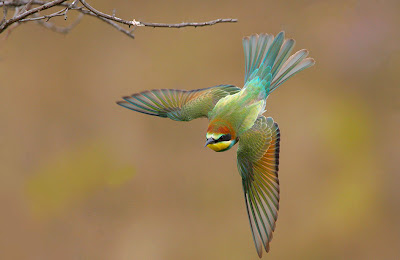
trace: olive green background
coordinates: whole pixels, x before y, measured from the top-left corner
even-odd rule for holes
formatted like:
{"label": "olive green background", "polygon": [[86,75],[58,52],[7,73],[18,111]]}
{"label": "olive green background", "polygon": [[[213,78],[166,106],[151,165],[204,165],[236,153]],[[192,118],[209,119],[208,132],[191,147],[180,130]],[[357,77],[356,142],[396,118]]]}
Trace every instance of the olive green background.
{"label": "olive green background", "polygon": [[[399,99],[400,39],[399,1],[142,1],[97,1],[88,2],[100,11],[111,13],[115,7],[117,17],[142,21],[174,23],[185,21],[206,21],[218,18],[238,18],[240,22],[200,28],[167,29],[137,28],[134,41],[97,19],[85,17],[77,27],[67,35],[60,35],[33,23],[24,24],[16,28],[4,39],[6,33],[0,35],[0,252],[1,259],[258,259],[253,243],[243,198],[240,177],[236,168],[236,148],[224,153],[216,153],[204,147],[207,119],[183,123],[135,113],[114,104],[122,96],[147,89],[166,88],[196,89],[221,84],[243,85],[244,63],[241,38],[254,33],[277,33],[282,30],[297,41],[295,51],[306,47],[317,63],[288,81],[269,97],[266,115],[274,117],[281,129],[281,145],[280,168],[281,198],[279,216],[270,252],[264,259],[398,259],[400,255],[400,166],[400,103]],[[77,15],[70,11],[67,23],[60,17],[50,20],[60,25],[69,24]]]}

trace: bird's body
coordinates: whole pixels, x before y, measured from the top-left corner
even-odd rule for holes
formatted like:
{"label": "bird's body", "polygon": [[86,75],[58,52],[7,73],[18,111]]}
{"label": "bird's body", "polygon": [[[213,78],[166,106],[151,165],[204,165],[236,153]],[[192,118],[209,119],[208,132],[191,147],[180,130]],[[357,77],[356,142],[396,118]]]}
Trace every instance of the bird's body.
{"label": "bird's body", "polygon": [[265,109],[267,97],[281,84],[296,73],[315,64],[314,59],[306,58],[308,51],[302,50],[289,57],[291,51],[294,45],[294,40],[290,39],[284,40],[284,33],[280,32],[275,38],[271,35],[264,34],[245,37],[243,41],[246,63],[245,84],[242,89],[229,85],[223,85],[190,91],[167,89],[147,91],[124,97],[124,101],[116,102],[120,105],[138,112],[168,118],[179,121],[189,121],[196,118],[207,117],[209,121],[206,137],[206,146],[218,152],[228,150],[239,142],[237,154],[237,165],[242,181],[246,205],[254,241],[258,254],[262,256],[262,246],[268,252],[277,217],[279,206],[279,186],[278,173],[280,132],[278,126],[272,118],[263,116]]}

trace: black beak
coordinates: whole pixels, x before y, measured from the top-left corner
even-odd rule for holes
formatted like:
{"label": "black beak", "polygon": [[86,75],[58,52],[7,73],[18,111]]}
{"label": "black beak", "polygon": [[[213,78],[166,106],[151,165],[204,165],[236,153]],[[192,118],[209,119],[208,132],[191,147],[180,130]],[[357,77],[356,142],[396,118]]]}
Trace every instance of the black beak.
{"label": "black beak", "polygon": [[208,138],[206,141],[205,147],[208,145],[216,142],[216,140],[212,138]]}

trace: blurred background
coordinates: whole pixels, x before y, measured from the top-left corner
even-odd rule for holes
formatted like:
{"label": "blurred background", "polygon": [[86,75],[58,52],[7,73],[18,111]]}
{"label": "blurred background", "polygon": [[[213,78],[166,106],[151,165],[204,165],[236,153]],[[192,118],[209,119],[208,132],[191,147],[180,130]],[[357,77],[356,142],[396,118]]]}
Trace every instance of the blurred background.
{"label": "blurred background", "polygon": [[[306,47],[318,63],[288,81],[269,97],[266,114],[277,121],[281,129],[280,179],[281,197],[279,217],[270,252],[264,259],[400,259],[400,229],[400,101],[399,75],[400,63],[400,1],[371,1],[159,1],[96,1],[88,2],[100,11],[111,13],[115,7],[117,17],[149,22],[209,21],[218,18],[237,18],[240,22],[200,28],[165,29],[137,28],[134,40],[92,17],[84,17],[80,24],[67,35],[60,35],[33,23],[24,24],[14,29],[7,39],[0,35],[0,207],[0,253],[2,259],[258,259],[253,242],[244,203],[240,178],[236,166],[236,148],[224,153],[216,153],[204,147],[207,119],[181,123],[135,113],[114,104],[123,96],[147,89],[162,88],[196,89],[221,84],[243,85],[244,61],[241,38],[254,33],[277,33],[282,30],[297,41],[295,51]],[[62,16],[51,20],[59,25],[66,24]],[[68,24],[77,16],[70,10]]]}

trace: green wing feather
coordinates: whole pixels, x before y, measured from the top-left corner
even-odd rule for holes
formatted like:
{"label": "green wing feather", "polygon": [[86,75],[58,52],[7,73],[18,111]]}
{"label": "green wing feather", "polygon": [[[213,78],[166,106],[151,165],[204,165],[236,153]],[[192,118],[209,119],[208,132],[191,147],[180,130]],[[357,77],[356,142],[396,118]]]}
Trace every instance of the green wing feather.
{"label": "green wing feather", "polygon": [[201,117],[207,117],[209,113],[220,99],[228,95],[234,94],[241,90],[240,88],[230,85],[220,85],[212,87],[188,91],[184,90],[168,89],[161,89],[141,92],[129,96],[123,97],[124,101],[118,101],[117,104],[132,110],[142,113],[167,118],[165,117],[178,121],[189,121]]}
{"label": "green wing feather", "polygon": [[261,116],[257,120],[252,128],[240,136],[237,158],[238,169],[242,177],[242,181],[246,206],[251,228],[255,245],[260,258],[262,255],[262,246],[268,253],[269,249],[269,243],[272,238],[272,233],[275,228],[275,224],[279,207],[279,186],[278,173],[280,132],[278,126],[272,119]]}

